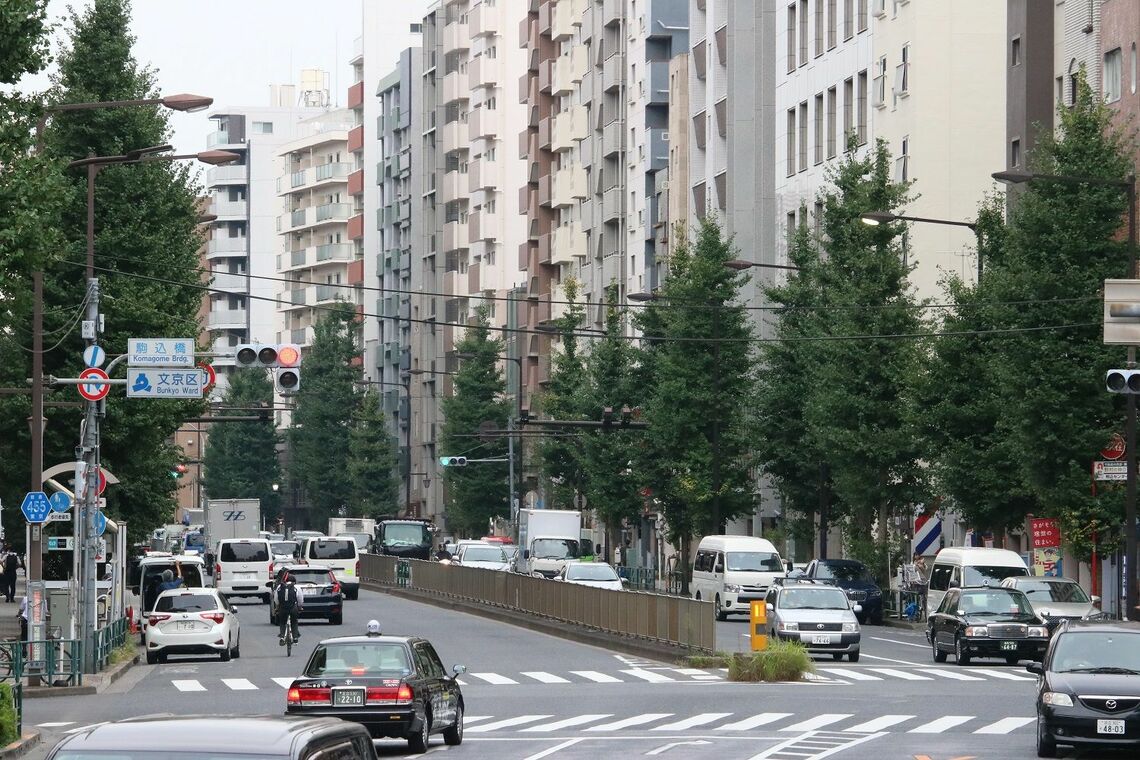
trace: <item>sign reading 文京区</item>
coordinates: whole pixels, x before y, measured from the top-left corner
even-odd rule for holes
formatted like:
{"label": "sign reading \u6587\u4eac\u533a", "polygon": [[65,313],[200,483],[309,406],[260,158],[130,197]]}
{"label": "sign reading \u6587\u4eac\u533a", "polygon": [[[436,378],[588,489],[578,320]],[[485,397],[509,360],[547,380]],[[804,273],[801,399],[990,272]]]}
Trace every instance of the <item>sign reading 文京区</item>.
{"label": "sign reading \u6587\u4eac\u533a", "polygon": [[1032,544],[1033,549],[1041,549],[1061,546],[1061,533],[1057,520],[1048,518],[1032,518],[1030,527]]}

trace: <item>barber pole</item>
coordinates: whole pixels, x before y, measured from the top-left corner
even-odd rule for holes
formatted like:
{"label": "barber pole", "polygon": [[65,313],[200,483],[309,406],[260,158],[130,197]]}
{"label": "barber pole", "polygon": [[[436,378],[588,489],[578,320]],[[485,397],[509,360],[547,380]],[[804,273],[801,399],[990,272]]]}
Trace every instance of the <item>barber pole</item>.
{"label": "barber pole", "polygon": [[942,521],[936,516],[922,515],[915,518],[914,536],[912,543],[912,553],[916,555],[931,556],[937,553],[942,530]]}

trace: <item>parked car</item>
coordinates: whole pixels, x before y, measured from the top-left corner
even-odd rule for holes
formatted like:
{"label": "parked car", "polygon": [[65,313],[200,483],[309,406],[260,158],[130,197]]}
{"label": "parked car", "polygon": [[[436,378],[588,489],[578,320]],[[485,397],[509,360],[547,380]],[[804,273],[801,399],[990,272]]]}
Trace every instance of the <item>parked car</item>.
{"label": "parked car", "polygon": [[204,756],[229,760],[312,760],[317,757],[341,760],[377,760],[369,733],[359,725],[331,719],[298,719],[275,716],[164,716],[139,717],[108,723],[98,723],[69,733],[48,753],[47,760],[89,760],[94,757],[118,760],[160,760],[193,755],[186,749],[202,745],[203,737],[208,737],[209,750]]}
{"label": "parked car", "polygon": [[223,593],[211,588],[177,589],[162,592],[148,618],[148,624],[144,637],[147,662],[153,664],[164,662],[170,654],[218,654],[223,662],[240,656],[240,626],[237,616],[237,609],[231,605]]}
{"label": "parked car", "polygon": [[958,665],[967,665],[974,657],[1001,658],[1011,665],[1023,659],[1042,660],[1049,638],[1049,631],[1043,620],[1035,614],[1026,595],[1017,589],[994,587],[950,588],[935,612],[928,617],[927,638],[935,663],[945,662],[949,653],[953,652]]}
{"label": "parked car", "polygon": [[556,577],[557,580],[577,585],[583,585],[619,591],[624,590],[624,581],[610,564],[600,562],[570,562],[565,565]]}
{"label": "parked car", "polygon": [[1071,579],[1055,577],[1010,577],[1001,582],[1002,587],[1018,589],[1025,593],[1035,613],[1043,619],[1052,631],[1064,620],[1081,620],[1099,611],[1100,598],[1096,596],[1089,596],[1077,582]]}
{"label": "parked car", "polygon": [[[326,619],[330,624],[341,625],[343,618],[343,594],[341,586],[329,568],[321,565],[309,565],[289,564],[276,567],[271,587],[275,589],[285,572],[290,573],[294,578],[303,598],[302,606],[297,619]],[[270,625],[279,625],[279,613],[277,595],[273,594],[270,603]]]}
{"label": "parked car", "polygon": [[878,625],[883,624],[883,597],[881,589],[865,565],[857,560],[843,559],[818,559],[810,562],[804,572],[804,576],[816,580],[824,581],[844,590],[848,598],[860,605],[862,610],[857,616],[861,624],[868,622]]}
{"label": "parked car", "polygon": [[331,570],[344,591],[345,599],[354,600],[359,596],[360,552],[354,539],[348,538],[323,536],[306,538],[302,541],[299,559],[300,563],[312,563],[327,567]]}
{"label": "parked car", "polygon": [[463,566],[494,570],[505,571],[510,570],[509,558],[503,547],[499,544],[479,543],[461,545],[453,561]]}
{"label": "parked car", "polygon": [[860,657],[861,630],[856,615],[862,608],[856,603],[852,602],[842,590],[832,585],[805,580],[784,579],[769,588],[765,600],[769,637],[801,643],[810,653],[830,655],[837,661],[846,655],[851,662],[858,662]]}
{"label": "parked car", "polygon": [[362,724],[374,738],[405,738],[413,752],[424,752],[433,734],[442,733],[446,745],[459,745],[463,738],[464,699],[456,677],[465,671],[464,666],[455,666],[449,676],[431,644],[424,638],[388,636],[356,636],[331,639],[320,642],[311,655],[301,675],[294,680],[287,691],[287,713],[340,718]]}

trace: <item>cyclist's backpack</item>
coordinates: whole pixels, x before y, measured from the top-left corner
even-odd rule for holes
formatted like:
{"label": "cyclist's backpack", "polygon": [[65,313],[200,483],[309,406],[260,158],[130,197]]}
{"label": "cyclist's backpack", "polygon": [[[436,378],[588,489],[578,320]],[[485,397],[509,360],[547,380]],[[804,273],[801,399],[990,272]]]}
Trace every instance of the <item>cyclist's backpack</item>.
{"label": "cyclist's backpack", "polygon": [[291,586],[283,584],[278,588],[278,602],[281,607],[288,607],[295,606],[296,602],[296,590]]}

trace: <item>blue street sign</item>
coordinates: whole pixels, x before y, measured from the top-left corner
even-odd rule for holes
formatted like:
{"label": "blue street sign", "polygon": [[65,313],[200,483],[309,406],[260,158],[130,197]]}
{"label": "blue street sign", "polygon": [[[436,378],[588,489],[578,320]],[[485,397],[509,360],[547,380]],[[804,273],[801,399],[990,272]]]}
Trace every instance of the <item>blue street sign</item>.
{"label": "blue street sign", "polygon": [[57,492],[52,494],[49,500],[52,510],[56,512],[66,512],[72,507],[72,501],[70,496],[63,492]]}
{"label": "blue street sign", "polygon": [[84,364],[88,367],[101,367],[105,360],[106,356],[105,350],[96,345],[92,345],[85,348],[83,355]]}
{"label": "blue street sign", "polygon": [[41,491],[28,492],[23,499],[20,509],[29,523],[43,523],[52,509],[47,495]]}
{"label": "blue street sign", "polygon": [[97,511],[94,518],[94,527],[96,535],[101,536],[104,534],[107,526],[107,519],[101,511]]}

